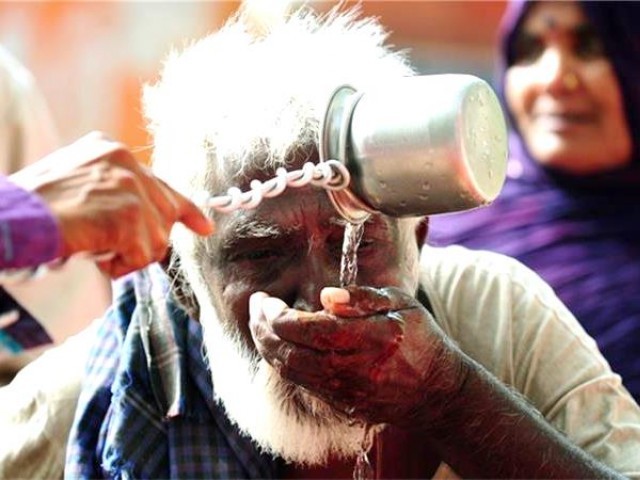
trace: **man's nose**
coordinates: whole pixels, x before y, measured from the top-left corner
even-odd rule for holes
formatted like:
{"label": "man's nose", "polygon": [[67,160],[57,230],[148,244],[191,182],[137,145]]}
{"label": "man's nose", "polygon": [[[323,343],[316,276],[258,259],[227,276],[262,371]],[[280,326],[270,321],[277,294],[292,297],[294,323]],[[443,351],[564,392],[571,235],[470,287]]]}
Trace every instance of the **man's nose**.
{"label": "man's nose", "polygon": [[575,89],[568,85],[567,76],[576,76],[576,60],[569,51],[561,46],[552,46],[547,48],[540,59],[538,66],[537,78],[542,88],[549,93],[562,94],[569,93]]}
{"label": "man's nose", "polygon": [[339,286],[339,269],[340,271],[339,259],[332,258],[319,252],[309,254],[305,261],[300,278],[300,282],[296,289],[296,294],[292,304],[294,308],[305,311],[316,311],[322,309],[320,301],[320,292],[324,287],[331,286]]}

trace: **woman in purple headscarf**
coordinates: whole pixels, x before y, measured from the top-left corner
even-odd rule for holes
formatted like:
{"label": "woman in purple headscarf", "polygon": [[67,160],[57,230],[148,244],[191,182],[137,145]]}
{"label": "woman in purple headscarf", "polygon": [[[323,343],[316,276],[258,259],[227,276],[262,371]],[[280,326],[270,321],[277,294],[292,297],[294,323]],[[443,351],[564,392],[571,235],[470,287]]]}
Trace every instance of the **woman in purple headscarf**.
{"label": "woman in purple headscarf", "polygon": [[429,243],[435,245],[458,244],[501,252],[520,260],[544,277],[597,342],[601,350],[636,400],[640,400],[640,2],[532,2],[514,1],[509,4],[502,25],[498,89],[512,126],[507,182],[499,198],[489,207],[468,212],[431,218]]}

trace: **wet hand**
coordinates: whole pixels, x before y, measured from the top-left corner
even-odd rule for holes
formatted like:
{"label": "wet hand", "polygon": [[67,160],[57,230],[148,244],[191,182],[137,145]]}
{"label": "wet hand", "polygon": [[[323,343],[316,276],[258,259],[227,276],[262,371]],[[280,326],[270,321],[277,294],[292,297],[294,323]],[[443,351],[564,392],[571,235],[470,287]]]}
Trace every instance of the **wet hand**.
{"label": "wet hand", "polygon": [[253,295],[250,301],[250,327],[257,350],[283,377],[322,398],[336,408],[356,418],[373,423],[388,423],[408,427],[429,421],[439,415],[448,395],[456,391],[464,378],[457,350],[435,323],[428,311],[415,299],[394,288],[347,287],[348,289],[326,288],[321,292],[322,312],[305,312],[292,309],[279,299],[260,292]]}

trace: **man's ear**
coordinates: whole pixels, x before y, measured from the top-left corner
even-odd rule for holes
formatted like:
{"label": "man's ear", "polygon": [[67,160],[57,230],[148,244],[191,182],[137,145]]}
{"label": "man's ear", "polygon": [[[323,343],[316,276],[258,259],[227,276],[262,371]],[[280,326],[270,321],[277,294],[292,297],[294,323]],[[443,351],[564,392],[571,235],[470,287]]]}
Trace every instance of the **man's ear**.
{"label": "man's ear", "polygon": [[424,217],[416,227],[416,237],[418,244],[420,250],[425,243],[427,238],[428,231],[429,217]]}

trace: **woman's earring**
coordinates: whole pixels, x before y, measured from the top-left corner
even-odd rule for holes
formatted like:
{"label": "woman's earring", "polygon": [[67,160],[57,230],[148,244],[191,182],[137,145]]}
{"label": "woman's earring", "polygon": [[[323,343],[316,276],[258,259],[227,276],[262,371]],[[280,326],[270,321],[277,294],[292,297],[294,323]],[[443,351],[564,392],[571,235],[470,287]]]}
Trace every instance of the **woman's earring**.
{"label": "woman's earring", "polygon": [[574,91],[577,89],[579,82],[578,78],[576,74],[572,72],[569,72],[564,75],[562,79],[562,83],[565,88],[569,91]]}

